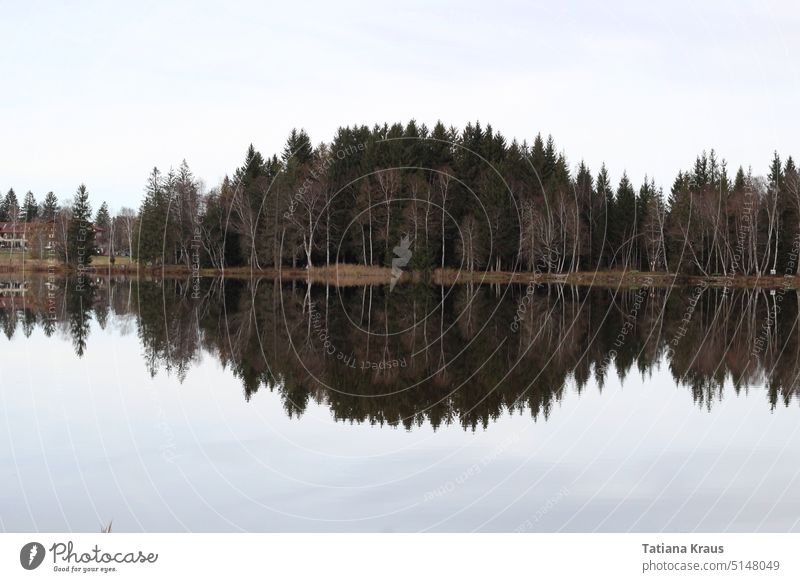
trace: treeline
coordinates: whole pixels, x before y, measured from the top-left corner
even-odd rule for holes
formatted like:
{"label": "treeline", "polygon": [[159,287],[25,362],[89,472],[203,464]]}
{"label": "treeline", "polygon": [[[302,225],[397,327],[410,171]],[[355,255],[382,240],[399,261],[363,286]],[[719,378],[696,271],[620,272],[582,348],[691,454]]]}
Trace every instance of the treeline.
{"label": "treeline", "polygon": [[438,123],[431,129],[412,121],[406,124],[341,127],[331,142],[314,145],[303,130],[292,130],[281,153],[265,157],[251,145],[241,166],[208,191],[185,164],[165,173],[154,168],[147,181],[143,202],[137,212],[126,210],[108,221],[115,249],[151,265],[174,264],[220,268],[233,267],[319,266],[340,263],[390,267],[395,247],[405,235],[411,239],[410,269],[463,268],[470,270],[530,270],[559,273],[621,268],[724,276],[800,272],[795,248],[800,229],[800,180],[792,157],[782,161],[776,151],[765,178],[741,167],[732,175],[713,150],[700,154],[690,169],[680,172],[666,193],[649,178],[636,187],[626,174],[614,185],[604,164],[595,174],[583,161],[573,168],[551,137],[536,136],[532,143],[510,141],[487,125],[469,123],[462,131]]}
{"label": "treeline", "polygon": [[17,238],[23,233],[27,245],[26,250],[32,259],[48,259],[57,258],[74,266],[89,265],[94,255],[102,253],[114,257],[119,255],[132,256],[136,213],[132,210],[123,208],[113,219],[104,201],[93,216],[87,188],[82,183],[77,189],[72,200],[60,202],[52,191],[48,192],[39,204],[33,192],[28,191],[21,205],[13,188],[0,198],[0,222],[9,225]]}

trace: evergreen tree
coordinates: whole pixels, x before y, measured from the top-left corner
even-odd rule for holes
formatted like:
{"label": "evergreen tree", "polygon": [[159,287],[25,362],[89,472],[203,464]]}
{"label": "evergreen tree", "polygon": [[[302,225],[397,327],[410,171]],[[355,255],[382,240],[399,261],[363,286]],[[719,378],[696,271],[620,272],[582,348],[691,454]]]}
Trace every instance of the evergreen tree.
{"label": "evergreen tree", "polygon": [[[593,246],[598,258],[603,260],[605,266],[611,266],[614,250],[611,243],[612,231],[612,225],[615,219],[616,213],[616,205],[608,171],[604,163],[602,165],[596,181],[596,197],[598,201],[602,201],[601,213],[599,213],[597,225],[602,227],[594,229],[595,240]],[[597,262],[592,264],[599,264],[599,259]]]}
{"label": "evergreen tree", "polygon": [[659,193],[654,181],[646,176],[640,188],[636,201],[636,217],[635,232],[638,238],[634,242],[634,264],[636,269],[641,269],[644,262],[649,261],[653,250],[649,248],[650,241],[644,235],[648,230],[652,230],[657,221],[658,216],[654,216],[659,212],[660,207],[658,199]]}
{"label": "evergreen tree", "polygon": [[701,155],[697,156],[693,170],[691,174],[691,186],[693,189],[700,190],[709,184],[709,160],[706,152],[704,150]]}
{"label": "evergreen tree", "polygon": [[580,219],[578,253],[581,258],[579,268],[590,268],[597,265],[594,261],[594,234],[599,208],[595,203],[594,186],[594,180],[588,167],[581,161],[575,178],[574,189],[580,213]]}
{"label": "evergreen tree", "polygon": [[134,253],[137,260],[144,263],[159,264],[164,262],[165,239],[168,229],[168,222],[169,202],[166,190],[168,183],[162,176],[158,168],[154,167],[149,177],[145,190],[145,196],[140,208],[139,217],[139,228],[136,234]]}
{"label": "evergreen tree", "polygon": [[5,222],[16,222],[19,218],[19,211],[20,211],[18,199],[12,187],[7,193],[0,206],[0,221]]}
{"label": "evergreen tree", "polygon": [[[260,240],[265,223],[261,220],[271,184],[267,177],[268,166],[262,155],[250,144],[246,154],[245,163],[234,172],[230,201],[232,206],[231,217],[231,227],[226,235],[227,264],[232,266],[246,264],[254,269],[259,268],[258,255]],[[304,131],[293,130],[284,150],[287,165],[294,169],[299,165],[305,167],[307,148],[311,143]],[[290,189],[290,195],[294,195],[304,180],[299,176]]]}
{"label": "evergreen tree", "polygon": [[37,219],[39,207],[32,192],[28,191],[26,194],[23,204],[21,215],[26,222],[31,222]]}
{"label": "evergreen tree", "polygon": [[794,161],[792,156],[789,156],[786,161],[784,167],[783,173],[786,180],[790,176],[796,175],[797,171],[797,167]]}
{"label": "evergreen tree", "polygon": [[111,221],[110,212],[109,214],[107,203],[104,201],[101,205],[96,214],[95,218],[94,223],[97,228],[102,229],[107,232],[110,227]]}
{"label": "evergreen tree", "polygon": [[96,240],[98,248],[105,254],[113,257],[112,246],[113,242],[112,223],[111,217],[105,200],[101,205],[96,214],[94,222],[94,226],[96,230]]}
{"label": "evergreen tree", "polygon": [[538,189],[544,186],[545,178],[544,174],[545,170],[545,154],[544,143],[541,134],[537,134],[534,140],[530,153],[531,162],[539,180],[541,181],[541,185],[538,184],[533,187]]}
{"label": "evergreen tree", "polygon": [[549,134],[547,140],[545,147],[544,154],[544,163],[542,179],[547,185],[553,177],[556,170],[557,157],[554,138]]}
{"label": "evergreen tree", "polygon": [[679,272],[685,260],[685,255],[689,254],[686,249],[686,236],[691,223],[691,173],[680,171],[673,182],[668,200],[668,211],[666,222],[668,236],[667,249],[670,270]]}
{"label": "evergreen tree", "polygon": [[783,171],[780,157],[775,150],[772,162],[771,161],[768,177],[769,186],[777,191],[781,188],[781,184],[783,177]]}
{"label": "evergreen tree", "polygon": [[636,193],[626,173],[623,174],[616,192],[616,204],[613,223],[610,229],[611,238],[616,254],[616,263],[621,263],[628,268],[633,267],[634,252],[637,222],[637,214]]}
{"label": "evergreen tree", "polygon": [[[313,153],[313,148],[308,134],[303,129],[297,130],[296,128],[291,130],[283,151],[282,156],[284,164],[289,164],[291,160],[300,165],[310,163]],[[255,151],[251,143],[246,160],[257,159],[253,165],[247,164],[247,167],[253,172],[257,172],[263,170],[263,159],[259,153]]]}
{"label": "evergreen tree", "polygon": [[50,190],[45,197],[40,209],[39,215],[41,219],[47,221],[54,220],[59,208],[58,200],[54,193]]}
{"label": "evergreen tree", "polygon": [[94,242],[95,234],[91,220],[91,210],[88,192],[85,185],[81,184],[76,191],[71,210],[71,216],[67,233],[67,258],[70,265],[80,270],[90,265],[95,251]]}
{"label": "evergreen tree", "polygon": [[779,246],[782,251],[779,260],[782,271],[787,274],[795,274],[800,268],[800,257],[796,256],[796,239],[800,234],[800,184],[798,180],[798,171],[793,159],[790,155],[783,166],[779,200],[779,212],[780,216],[779,223],[781,225]]}
{"label": "evergreen tree", "polygon": [[734,179],[733,190],[736,192],[744,192],[746,185],[746,176],[742,166],[739,166],[736,174]]}

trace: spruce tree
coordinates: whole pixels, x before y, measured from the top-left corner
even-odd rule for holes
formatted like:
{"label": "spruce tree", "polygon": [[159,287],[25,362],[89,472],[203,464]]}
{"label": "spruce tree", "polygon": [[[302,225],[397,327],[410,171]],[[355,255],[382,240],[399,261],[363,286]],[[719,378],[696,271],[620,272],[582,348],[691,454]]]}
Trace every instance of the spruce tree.
{"label": "spruce tree", "polygon": [[[282,159],[286,165],[293,159],[298,164],[305,164],[311,161],[313,150],[309,136],[303,129],[297,130],[296,128],[291,130],[282,154]],[[261,154],[257,152],[251,143],[247,153],[246,167],[251,171],[257,173],[262,171],[264,162]]]}
{"label": "spruce tree", "polygon": [[96,235],[102,238],[102,245],[98,245],[98,247],[103,247],[101,251],[113,257],[110,246],[112,242],[111,223],[111,219],[106,202],[104,201],[99,208],[94,221],[94,226],[96,230]]}
{"label": "spruce tree", "polygon": [[684,255],[689,253],[686,249],[686,236],[691,225],[691,174],[680,170],[673,183],[668,200],[668,211],[666,222],[668,237],[666,254],[670,262],[669,269],[679,273],[685,260]]}
{"label": "spruce tree", "polygon": [[0,206],[0,221],[7,222],[16,222],[19,218],[19,205],[17,197],[13,189],[13,188],[9,190]]}
{"label": "spruce tree", "polygon": [[154,264],[162,260],[165,219],[167,208],[165,201],[164,183],[160,171],[154,167],[149,177],[145,190],[145,196],[140,208],[139,217],[139,227],[136,237],[134,252],[136,258],[141,262]]}
{"label": "spruce tree", "polygon": [[636,217],[635,232],[638,238],[633,242],[636,256],[635,259],[636,263],[635,268],[641,268],[643,262],[642,257],[646,260],[650,259],[651,249],[648,248],[648,238],[643,236],[654,223],[654,219],[658,217],[653,215],[658,211],[659,206],[657,202],[658,191],[653,180],[649,179],[646,174],[644,180],[640,188],[636,201]]}
{"label": "spruce tree", "polygon": [[739,193],[744,192],[747,184],[746,181],[746,176],[742,166],[739,167],[735,176],[733,187],[733,191]]}
{"label": "spruce tree", "polygon": [[[610,234],[616,214],[614,195],[609,175],[605,164],[602,164],[596,182],[596,198],[602,204],[598,219],[597,226],[594,230],[594,238],[593,247],[598,259],[603,258],[606,266],[611,266],[613,254],[613,250],[611,245]],[[596,265],[599,261],[592,261]]]}
{"label": "spruce tree", "polygon": [[795,175],[797,172],[797,167],[794,161],[792,156],[789,156],[786,161],[784,167],[783,174],[784,172],[784,178]]}
{"label": "spruce tree", "polygon": [[41,207],[39,214],[42,220],[49,221],[54,220],[59,208],[58,200],[54,193],[51,191],[46,195]]}
{"label": "spruce tree", "polygon": [[617,262],[621,262],[627,267],[631,267],[633,256],[634,238],[636,234],[637,210],[635,191],[626,173],[624,172],[617,189],[615,215],[611,227],[611,239],[614,244]]}
{"label": "spruce tree", "polygon": [[38,216],[38,212],[39,208],[34,196],[32,192],[28,191],[26,195],[23,203],[22,214],[21,214],[26,222],[31,222],[35,220]]}
{"label": "spruce tree", "polygon": [[85,185],[81,184],[77,190],[73,202],[67,237],[67,257],[70,265],[80,270],[90,265],[95,252],[94,241],[95,235],[91,219],[91,209],[88,192]]}
{"label": "spruce tree", "polygon": [[580,214],[580,225],[578,234],[580,238],[578,247],[581,260],[579,270],[587,266],[595,266],[593,249],[594,237],[594,229],[597,218],[598,207],[594,203],[594,180],[588,167],[581,160],[574,183],[574,190]]}
{"label": "spruce tree", "polygon": [[108,210],[107,203],[104,201],[101,205],[95,217],[94,223],[97,228],[103,229],[107,232],[110,227],[111,221],[110,215]]}
{"label": "spruce tree", "polygon": [[556,171],[557,160],[557,156],[554,138],[550,135],[548,135],[544,152],[544,165],[542,179],[546,184],[553,178]]}
{"label": "spruce tree", "polygon": [[691,187],[697,190],[703,189],[708,184],[710,179],[709,174],[709,162],[707,154],[704,150],[701,155],[696,158],[695,165],[691,174]]}
{"label": "spruce tree", "polygon": [[776,150],[774,153],[773,159],[770,165],[770,170],[768,176],[769,186],[776,191],[780,190],[783,176],[782,163],[779,155]]}

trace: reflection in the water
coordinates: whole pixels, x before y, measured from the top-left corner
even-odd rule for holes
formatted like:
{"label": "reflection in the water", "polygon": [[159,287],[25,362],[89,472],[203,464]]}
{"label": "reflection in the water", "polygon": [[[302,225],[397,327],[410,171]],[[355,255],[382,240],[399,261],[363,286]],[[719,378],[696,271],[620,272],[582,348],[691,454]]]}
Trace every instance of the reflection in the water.
{"label": "reflection in the water", "polygon": [[800,298],[792,291],[759,289],[725,290],[711,287],[618,289],[559,286],[490,286],[458,285],[447,289],[421,285],[334,287],[256,280],[202,279],[198,298],[190,280],[97,279],[91,287],[78,292],[70,280],[58,280],[53,287],[42,277],[2,283],[0,325],[8,339],[20,331],[27,337],[39,325],[48,337],[59,331],[70,338],[78,357],[91,349],[91,319],[104,328],[112,323],[124,333],[137,332],[149,374],[169,373],[182,380],[203,351],[214,356],[242,382],[245,400],[264,388],[279,393],[288,416],[301,416],[311,400],[327,405],[338,420],[413,427],[428,421],[434,428],[455,422],[468,429],[484,428],[504,413],[522,413],[546,420],[570,379],[581,391],[593,376],[600,390],[608,375],[648,374],[658,365],[668,365],[676,384],[687,387],[696,404],[712,409],[728,378],[736,392],[764,384],[769,406],[790,405],[795,397],[800,361]]}

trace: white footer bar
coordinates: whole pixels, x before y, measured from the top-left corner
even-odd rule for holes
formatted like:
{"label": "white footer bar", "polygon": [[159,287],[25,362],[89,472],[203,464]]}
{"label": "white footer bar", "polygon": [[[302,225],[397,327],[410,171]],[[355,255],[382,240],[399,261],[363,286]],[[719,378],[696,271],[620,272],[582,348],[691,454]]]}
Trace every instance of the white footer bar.
{"label": "white footer bar", "polygon": [[799,534],[120,534],[0,534],[0,580],[148,580],[185,580],[194,575],[203,580],[318,580],[329,582],[436,580],[480,581],[495,580],[721,580],[800,580]]}

